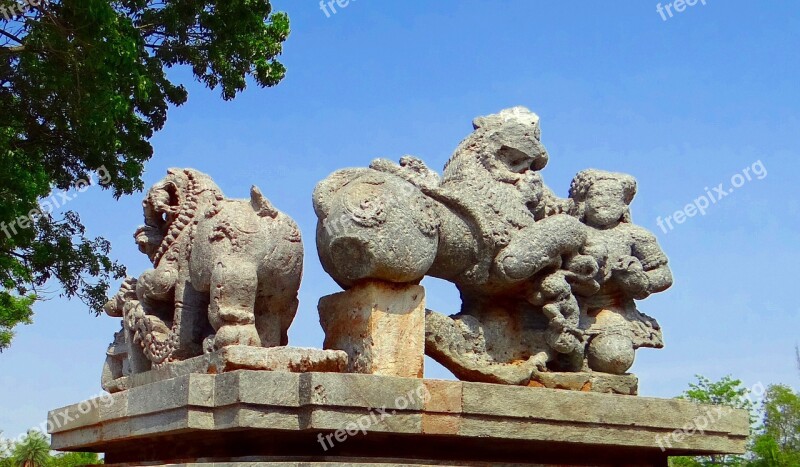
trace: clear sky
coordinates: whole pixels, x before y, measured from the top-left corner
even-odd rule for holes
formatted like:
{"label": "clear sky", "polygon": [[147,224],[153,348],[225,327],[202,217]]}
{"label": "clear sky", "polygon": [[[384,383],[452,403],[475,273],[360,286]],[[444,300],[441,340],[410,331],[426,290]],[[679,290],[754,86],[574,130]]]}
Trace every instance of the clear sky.
{"label": "clear sky", "polygon": [[[639,193],[633,204],[633,221],[657,233],[671,263],[676,285],[640,303],[640,309],[661,321],[667,346],[664,350],[640,349],[635,366],[643,396],[673,397],[683,391],[696,373],[716,379],[729,373],[747,385],[785,383],[800,388],[800,374],[793,359],[800,325],[800,273],[800,190],[797,182],[800,152],[800,3],[790,0],[765,2],[709,0],[662,17],[654,1],[580,2],[440,0],[354,0],[328,17],[314,0],[282,0],[274,3],[291,16],[292,30],[282,60],[289,70],[285,81],[273,89],[250,88],[233,102],[222,102],[218,93],[191,83],[189,104],[172,110],[165,129],[154,138],[155,154],[146,173],[147,184],[160,180],[168,167],[191,167],[209,173],[229,197],[245,198],[254,183],[282,210],[298,221],[307,247],[299,313],[290,331],[290,345],[321,347],[323,338],[315,306],[319,298],[339,289],[320,267],[314,244],[315,217],[310,203],[314,185],[337,168],[368,165],[373,158],[414,154],[440,170],[460,140],[470,134],[472,118],[522,104],[538,113],[551,159],[543,174],[548,185],[563,197],[578,170],[594,168],[630,173],[639,180]],[[0,356],[0,428],[8,438],[42,423],[48,410],[97,395],[104,354],[120,320],[91,315],[80,302],[60,299],[55,288],[51,300],[36,305],[35,324],[21,328],[11,348]],[[80,213],[91,234],[112,240],[114,254],[136,276],[149,266],[137,249],[131,236],[141,220],[141,194],[114,201],[110,194],[94,186],[65,206]],[[428,307],[449,314],[458,311],[459,301],[454,285],[428,280]],[[729,194],[691,218],[675,214],[720,183]],[[426,377],[451,378],[441,366],[428,364]],[[669,216],[674,229],[658,227],[657,219]],[[173,76],[189,84],[187,71],[174,69]]]}

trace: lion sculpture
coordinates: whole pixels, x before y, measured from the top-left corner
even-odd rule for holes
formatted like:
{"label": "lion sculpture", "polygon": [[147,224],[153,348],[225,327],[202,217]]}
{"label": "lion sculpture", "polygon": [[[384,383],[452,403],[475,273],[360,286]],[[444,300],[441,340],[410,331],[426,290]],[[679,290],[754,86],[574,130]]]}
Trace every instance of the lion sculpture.
{"label": "lion sculpture", "polygon": [[[261,193],[257,187],[252,187],[250,200],[227,200],[220,189],[207,175],[192,169],[169,169],[167,177],[149,189],[143,204],[145,225],[136,230],[135,239],[140,251],[148,256],[154,267],[137,277],[127,279],[119,292],[106,306],[107,314],[123,318],[123,329],[116,338],[103,376],[106,381],[122,376],[123,371],[138,373],[170,361],[182,360],[231,345],[270,347],[287,345],[287,331],[295,315],[298,304],[297,296],[302,274],[303,248],[299,231],[294,221],[276,209]],[[119,359],[126,359],[125,365],[120,365]]]}

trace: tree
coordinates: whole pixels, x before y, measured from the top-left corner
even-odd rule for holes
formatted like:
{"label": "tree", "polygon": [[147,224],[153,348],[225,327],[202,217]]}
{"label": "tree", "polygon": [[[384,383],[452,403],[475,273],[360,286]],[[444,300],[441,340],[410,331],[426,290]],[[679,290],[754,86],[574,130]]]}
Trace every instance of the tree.
{"label": "tree", "polygon": [[66,198],[46,199],[55,190],[85,189],[85,184],[98,170],[106,177],[103,186],[118,197],[143,189],[143,166],[154,154],[149,139],[165,125],[169,105],[182,105],[188,98],[187,90],[167,77],[165,69],[177,65],[189,65],[195,78],[211,89],[219,88],[225,101],[233,98],[246,87],[248,78],[263,87],[276,85],[285,75],[285,67],[276,59],[290,31],[287,15],[273,12],[268,0],[0,0],[0,179],[0,346],[0,350],[9,344],[15,324],[30,322],[34,300],[43,298],[42,287],[51,280],[60,285],[62,296],[80,298],[94,311],[100,313],[110,281],[125,276],[124,268],[109,258],[110,243],[101,238],[88,238],[78,215],[70,211],[63,215],[55,214],[53,205]]}
{"label": "tree", "polygon": [[[742,382],[727,375],[717,382],[713,382],[707,378],[696,374],[697,382],[689,384],[690,388],[677,398],[703,404],[722,405],[737,409],[744,409],[751,413],[751,422],[754,421],[752,414],[753,404],[750,398],[750,391],[742,386]],[[744,458],[740,456],[728,455],[711,455],[713,456],[690,457],[675,457],[670,459],[670,466],[677,467],[734,466],[741,466],[744,462]]]}
{"label": "tree", "polygon": [[752,450],[754,454],[754,459],[751,465],[767,467],[787,467],[800,465],[800,396],[788,386],[782,385],[774,385],[769,387],[765,393],[763,405],[763,422],[753,443]]}
{"label": "tree", "polygon": [[39,431],[31,430],[27,434],[23,440],[14,445],[11,455],[11,459],[14,465],[21,467],[38,467],[49,466],[51,460],[49,443],[45,435]]}

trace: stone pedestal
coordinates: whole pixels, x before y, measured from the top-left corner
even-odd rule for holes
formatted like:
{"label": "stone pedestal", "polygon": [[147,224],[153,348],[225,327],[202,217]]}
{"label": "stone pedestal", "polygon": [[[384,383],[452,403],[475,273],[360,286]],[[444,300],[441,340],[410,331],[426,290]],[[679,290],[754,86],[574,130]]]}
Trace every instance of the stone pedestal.
{"label": "stone pedestal", "polygon": [[419,285],[397,284],[372,281],[357,285],[344,292],[324,297],[319,302],[320,321],[326,336],[324,343],[324,349],[344,350],[349,356],[348,372],[404,377],[421,378],[423,374],[425,343],[425,289]]}
{"label": "stone pedestal", "polygon": [[348,358],[346,352],[340,351],[293,347],[276,347],[268,348],[245,346],[231,346],[182,361],[167,363],[156,369],[119,378],[106,383],[105,387],[108,392],[114,393],[149,384],[191,374],[219,374],[243,369],[294,373],[311,372],[344,372],[347,367]]}
{"label": "stone pedestal", "polygon": [[222,374],[192,374],[156,382],[50,412],[53,450],[105,452],[106,463],[112,465],[395,465],[448,465],[452,466],[531,465],[666,466],[668,456],[743,453],[750,424],[746,411],[726,410],[680,401],[527,387],[356,374],[280,372],[240,370]]}

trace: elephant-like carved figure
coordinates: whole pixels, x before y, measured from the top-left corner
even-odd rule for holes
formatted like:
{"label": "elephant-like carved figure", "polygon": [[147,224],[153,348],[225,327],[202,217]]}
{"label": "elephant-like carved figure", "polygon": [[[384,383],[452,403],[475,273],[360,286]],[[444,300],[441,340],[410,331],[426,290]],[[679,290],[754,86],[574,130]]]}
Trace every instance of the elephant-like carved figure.
{"label": "elephant-like carved figure", "polygon": [[169,169],[167,177],[149,189],[143,204],[145,224],[136,231],[135,239],[140,251],[148,256],[154,266],[135,279],[128,278],[120,291],[106,306],[107,314],[123,318],[123,329],[130,372],[137,373],[166,362],[186,359],[208,351],[232,345],[271,347],[288,344],[287,331],[295,315],[298,304],[297,296],[302,274],[303,250],[300,233],[293,220],[276,209],[261,193],[257,187],[252,187],[250,200],[228,200],[207,175],[191,169]]}
{"label": "elephant-like carved figure", "polygon": [[652,234],[631,223],[629,206],[637,187],[631,176],[593,170],[581,172],[573,182],[569,198],[558,198],[543,182],[540,173],[550,159],[541,141],[538,116],[521,106],[474,120],[474,132],[461,143],[447,163],[441,177],[418,159],[407,155],[397,164],[385,159],[374,160],[369,168],[343,169],[319,183],[312,198],[319,219],[316,242],[323,267],[346,290],[364,280],[377,280],[398,283],[417,283],[428,275],[455,283],[462,297],[461,311],[450,318],[428,310],[426,321],[426,352],[462,379],[511,384],[527,384],[541,372],[592,372],[623,374],[630,368],[636,347],[662,347],[661,330],[655,320],[637,311],[634,301],[668,288],[673,283],[667,260]]}

